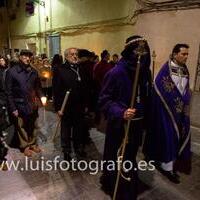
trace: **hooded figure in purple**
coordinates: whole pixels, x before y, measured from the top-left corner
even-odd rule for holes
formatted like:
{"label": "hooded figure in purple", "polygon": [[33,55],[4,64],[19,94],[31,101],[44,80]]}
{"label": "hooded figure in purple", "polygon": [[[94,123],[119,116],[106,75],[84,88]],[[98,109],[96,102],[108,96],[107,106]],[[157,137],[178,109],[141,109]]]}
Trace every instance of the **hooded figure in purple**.
{"label": "hooded figure in purple", "polygon": [[179,176],[176,172],[178,170],[189,172],[190,170],[190,159],[191,155],[190,148],[190,125],[189,110],[191,95],[189,84],[189,73],[186,64],[189,46],[186,44],[176,44],[172,51],[172,58],[163,65],[155,79],[152,93],[149,129],[145,140],[144,151],[147,158],[151,160],[155,160],[158,170],[170,180],[175,183],[180,183]]}
{"label": "hooded figure in purple", "polygon": [[[131,181],[127,181],[121,177],[120,178],[116,199],[125,200],[133,200],[137,198],[137,173],[134,169],[136,167],[136,156],[138,148],[141,143],[141,139],[145,126],[145,122],[146,108],[148,100],[147,100],[151,83],[151,73],[149,68],[150,64],[150,50],[146,40],[139,36],[132,36],[126,40],[126,44],[124,49],[121,53],[122,57],[118,62],[115,67],[108,72],[105,76],[101,92],[99,98],[99,105],[107,120],[107,125],[104,152],[103,158],[105,162],[104,167],[103,174],[100,180],[103,191],[112,196],[113,196],[117,172],[117,164],[113,169],[112,164],[116,163],[117,159],[117,153],[123,140],[125,132],[124,126],[127,122],[127,120],[133,120],[130,125],[128,141],[125,152],[124,159],[130,161],[133,165],[126,175],[131,178]],[[136,50],[142,42],[145,54],[141,56],[139,77],[134,108],[130,108],[130,104],[131,100],[133,83],[135,79],[135,75],[138,57]],[[126,168],[130,168],[128,164]]]}

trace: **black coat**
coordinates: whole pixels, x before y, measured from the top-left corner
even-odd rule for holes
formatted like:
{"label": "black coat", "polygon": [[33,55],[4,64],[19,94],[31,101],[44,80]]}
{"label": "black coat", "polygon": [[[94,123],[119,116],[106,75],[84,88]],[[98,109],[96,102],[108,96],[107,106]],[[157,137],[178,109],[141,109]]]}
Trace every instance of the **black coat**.
{"label": "black coat", "polygon": [[0,68],[0,105],[5,105],[6,103],[6,95],[5,88],[4,77],[4,73],[6,73],[6,68]]}
{"label": "black coat", "polygon": [[41,89],[41,85],[40,80],[38,74],[36,70],[30,66],[27,69],[22,63],[18,63],[7,71],[6,76],[6,89],[8,100],[8,108],[11,113],[16,110],[18,110],[20,116],[26,116],[30,114],[35,110],[38,108],[38,104],[40,101],[40,97],[42,96]]}
{"label": "black coat", "polygon": [[[87,102],[88,95],[87,88],[86,84],[87,84],[86,78],[84,72],[84,70],[78,66],[79,76],[78,75],[71,66],[68,62],[65,62],[65,63],[56,69],[54,73],[53,82],[53,88],[54,102],[55,110],[58,111],[60,110],[65,96],[66,92],[70,90],[70,94],[64,111],[65,115],[69,115],[77,113],[83,113],[88,101]],[[82,80],[77,80],[80,78]]]}

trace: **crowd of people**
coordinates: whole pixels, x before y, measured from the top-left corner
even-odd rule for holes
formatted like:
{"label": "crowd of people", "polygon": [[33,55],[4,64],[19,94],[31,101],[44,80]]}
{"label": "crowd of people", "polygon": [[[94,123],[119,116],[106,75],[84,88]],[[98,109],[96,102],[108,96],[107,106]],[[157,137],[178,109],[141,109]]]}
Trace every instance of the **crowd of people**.
{"label": "crowd of people", "polygon": [[[18,148],[25,154],[23,155],[31,157],[34,153],[40,153],[41,150],[37,144],[37,138],[34,132],[36,121],[38,117],[38,108],[42,106],[41,98],[46,97],[48,102],[53,102],[56,111],[61,120],[61,145],[63,149],[65,159],[70,158],[71,148],[71,137],[73,142],[73,147],[77,153],[77,155],[85,155],[84,146],[91,141],[89,134],[89,121],[86,122],[86,118],[90,119],[90,113],[94,113],[92,116],[98,116],[99,110],[97,104],[100,87],[99,76],[103,79],[104,74],[113,67],[116,60],[117,54],[114,55],[115,59],[109,62],[110,58],[110,53],[106,50],[104,50],[101,55],[101,60],[99,63],[99,57],[95,53],[85,49],[70,48],[65,51],[63,60],[62,55],[56,54],[50,61],[44,53],[39,56],[34,56],[30,50],[24,49],[17,55],[12,58],[7,56],[7,59],[1,55],[0,63],[1,77],[1,105],[8,113],[9,119],[9,123],[14,125],[15,129],[15,133],[10,145],[12,147]],[[63,113],[60,112],[61,107],[64,97],[64,95],[67,90],[71,91],[68,102]],[[5,119],[2,124],[6,122]],[[97,68],[99,70],[93,70]]]}
{"label": "crowd of people", "polygon": [[[147,40],[140,36],[135,35],[127,39],[120,58],[115,53],[110,62],[110,54],[107,49],[102,51],[100,60],[96,54],[86,49],[69,48],[64,51],[64,58],[57,53],[50,62],[45,54],[35,58],[30,50],[21,50],[18,60],[8,63],[4,57],[0,57],[0,102],[2,113],[7,110],[11,124],[15,127],[14,137],[10,146],[19,149],[26,156],[32,157],[34,153],[40,153],[41,149],[37,144],[37,136],[34,131],[39,108],[42,104],[41,98],[46,97],[48,101],[53,103],[56,112],[61,121],[61,145],[65,160],[72,161],[72,148],[78,158],[86,158],[85,146],[91,141],[89,133],[90,125],[86,119],[93,120],[87,116],[92,116],[96,124],[100,123],[102,114],[107,122],[103,160],[107,161],[111,160],[115,162],[118,160],[118,154],[125,137],[126,130],[128,134],[125,143],[125,150],[122,156],[122,160],[130,160],[137,169],[136,155],[146,133],[143,148],[143,152],[146,160],[154,160],[156,168],[173,183],[180,183],[180,177],[177,172],[187,166],[187,173],[191,170],[189,166],[191,160],[190,143],[190,131],[189,108],[191,96],[189,85],[189,73],[186,64],[189,46],[185,44],[176,44],[173,49],[169,60],[161,68],[154,80],[152,80],[150,67],[151,63],[150,49]],[[129,181],[120,177],[116,188],[117,170],[109,171],[106,164],[100,180],[104,192],[119,199],[127,200],[137,199],[137,173],[134,168],[127,173]],[[4,161],[7,152],[4,145],[0,145],[3,153],[0,158],[0,162]],[[69,95],[63,110],[63,104],[67,91]],[[8,121],[2,120],[1,132],[6,128],[2,125]]]}

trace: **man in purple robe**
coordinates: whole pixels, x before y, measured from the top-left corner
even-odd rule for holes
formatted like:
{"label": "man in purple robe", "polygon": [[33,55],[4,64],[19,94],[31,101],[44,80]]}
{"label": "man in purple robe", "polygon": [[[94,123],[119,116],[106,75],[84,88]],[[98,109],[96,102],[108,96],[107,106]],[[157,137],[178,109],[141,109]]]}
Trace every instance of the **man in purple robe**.
{"label": "man in purple robe", "polygon": [[[149,69],[150,63],[150,50],[148,46],[147,41],[140,36],[132,36],[126,40],[125,49],[121,52],[122,57],[113,69],[112,69],[105,75],[99,99],[99,105],[107,120],[107,124],[106,135],[103,159],[107,162],[104,166],[103,174],[100,180],[103,191],[112,196],[113,196],[116,179],[117,169],[111,170],[109,168],[109,162],[116,163],[117,159],[118,159],[117,154],[125,134],[124,127],[128,120],[133,120],[130,125],[128,141],[125,152],[124,159],[129,161],[133,164],[133,168],[125,175],[131,178],[131,182],[120,177],[116,198],[122,200],[133,200],[137,198],[137,173],[134,169],[136,167],[136,156],[138,148],[141,142],[141,139],[144,128],[144,122],[147,99],[151,82],[151,73]],[[137,88],[135,104],[134,108],[130,108],[130,104],[131,100],[133,83],[135,79],[135,75],[138,58],[136,51],[142,41],[146,54],[141,56],[140,61],[140,65],[139,82]]]}
{"label": "man in purple robe", "polygon": [[[155,160],[157,166],[160,172],[166,176],[171,181],[175,183],[180,183],[179,176],[176,171],[184,170],[186,172],[190,172],[190,159],[191,155],[190,148],[190,125],[189,110],[191,95],[189,84],[189,73],[186,64],[189,46],[186,44],[177,44],[173,49],[171,59],[163,65],[155,79],[152,95],[151,104],[151,114],[149,130],[145,141],[144,150],[145,154],[148,159]],[[179,169],[181,165],[183,169]]]}

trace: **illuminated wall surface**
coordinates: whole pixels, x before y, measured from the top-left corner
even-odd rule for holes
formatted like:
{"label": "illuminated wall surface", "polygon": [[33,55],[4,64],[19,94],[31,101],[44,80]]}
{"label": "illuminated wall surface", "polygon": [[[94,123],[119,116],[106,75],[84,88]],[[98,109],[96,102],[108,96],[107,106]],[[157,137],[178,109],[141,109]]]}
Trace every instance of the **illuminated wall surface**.
{"label": "illuminated wall surface", "polygon": [[190,45],[188,61],[188,66],[190,74],[191,80],[191,88],[195,87],[194,86],[194,82],[197,64],[199,50],[200,40],[200,19],[200,9],[192,9],[194,10],[175,11],[171,11],[156,13],[151,13],[140,15],[136,25],[134,28],[134,32],[139,34],[143,34],[149,41],[151,48],[155,50],[157,55],[156,60],[156,67],[155,71],[157,72],[162,64],[167,60],[175,43],[186,43]]}
{"label": "illuminated wall surface", "polygon": [[[188,43],[190,46],[190,55],[188,59],[189,70],[191,75],[191,87],[193,88],[199,49],[200,23],[200,14],[199,9],[182,10],[176,11],[155,12],[142,14],[132,19],[136,5],[134,0],[49,0],[45,0],[45,7],[40,5],[36,4],[33,16],[27,16],[25,12],[25,0],[21,0],[20,8],[13,6],[13,10],[16,14],[16,19],[10,21],[11,48],[26,48],[28,44],[36,43],[36,53],[49,52],[48,41],[48,34],[59,34],[61,37],[61,54],[67,48],[73,46],[73,47],[84,48],[94,51],[98,54],[104,49],[108,49],[111,53],[120,53],[124,46],[125,39],[134,34],[140,34],[145,36],[149,41],[151,50],[155,50],[157,56],[155,69],[156,73],[160,67],[168,58],[174,44],[180,42]],[[7,25],[5,17],[2,21],[0,17],[1,26],[0,37],[0,46],[6,45],[7,41],[6,37]],[[5,10],[0,8],[2,14]]]}
{"label": "illuminated wall surface", "polygon": [[0,48],[2,48],[2,46],[6,45],[7,33],[7,21],[6,16],[5,18],[6,13],[5,9],[1,8],[0,9]]}
{"label": "illuminated wall surface", "polygon": [[130,35],[133,34],[132,30],[132,26],[128,27],[125,26],[126,20],[125,18],[134,10],[133,1],[126,0],[122,1],[108,0],[45,0],[45,7],[36,4],[34,15],[28,17],[25,13],[25,1],[21,1],[20,8],[17,8],[16,15],[16,19],[10,22],[10,30],[12,37],[12,48],[24,48],[29,43],[37,42],[37,52],[43,52],[47,44],[47,51],[48,49],[48,41],[45,42],[44,37],[44,32],[46,32],[46,36],[50,33],[55,34],[57,33],[61,35],[61,49],[62,51],[68,47],[73,46],[91,49],[99,54],[105,48],[109,49],[112,53],[119,52],[123,47],[125,39]]}

